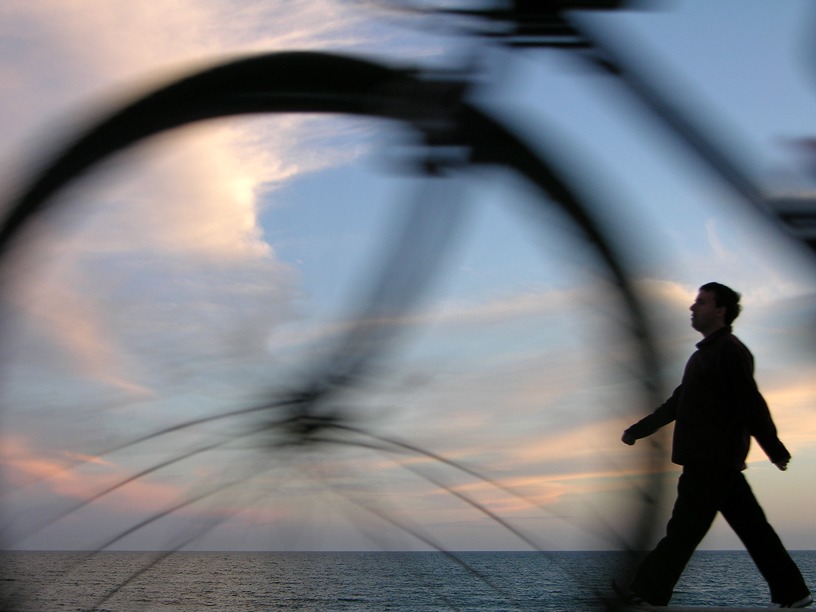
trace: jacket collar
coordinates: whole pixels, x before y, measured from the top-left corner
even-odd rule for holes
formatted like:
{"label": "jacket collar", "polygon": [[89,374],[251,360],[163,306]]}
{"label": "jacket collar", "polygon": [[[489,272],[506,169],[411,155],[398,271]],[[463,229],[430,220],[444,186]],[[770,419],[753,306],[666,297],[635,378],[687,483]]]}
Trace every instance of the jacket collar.
{"label": "jacket collar", "polygon": [[714,342],[718,339],[726,335],[730,335],[732,332],[732,327],[729,325],[727,325],[713,333],[702,340],[696,344],[697,348],[701,348],[709,344]]}

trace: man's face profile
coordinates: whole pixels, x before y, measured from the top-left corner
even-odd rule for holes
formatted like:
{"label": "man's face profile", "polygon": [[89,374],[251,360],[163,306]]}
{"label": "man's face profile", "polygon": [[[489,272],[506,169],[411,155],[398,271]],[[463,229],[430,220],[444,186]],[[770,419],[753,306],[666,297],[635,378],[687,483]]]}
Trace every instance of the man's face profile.
{"label": "man's face profile", "polygon": [[724,326],[724,321],[725,307],[717,307],[714,293],[707,291],[700,291],[690,308],[691,312],[691,324],[694,329],[706,336]]}

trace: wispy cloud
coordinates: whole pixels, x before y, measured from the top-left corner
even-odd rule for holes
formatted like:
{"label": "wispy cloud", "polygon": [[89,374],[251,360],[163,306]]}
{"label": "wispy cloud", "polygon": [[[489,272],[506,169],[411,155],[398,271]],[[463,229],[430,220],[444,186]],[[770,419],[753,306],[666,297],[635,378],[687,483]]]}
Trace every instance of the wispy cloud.
{"label": "wispy cloud", "polygon": [[[134,347],[154,343],[158,355],[195,321],[220,339],[221,350],[236,353],[241,342],[256,343],[265,321],[275,320],[292,296],[292,272],[277,261],[273,247],[264,241],[258,217],[260,194],[297,175],[347,160],[355,154],[338,146],[314,146],[316,121],[286,116],[272,120],[242,120],[187,129],[126,154],[72,192],[72,197],[46,236],[51,244],[28,245],[49,254],[51,270],[26,264],[26,274],[16,273],[14,293],[19,317],[30,319],[29,328],[41,338],[39,346],[58,345],[73,369],[83,375],[141,393],[158,381],[135,382],[145,372],[124,372]],[[353,44],[355,13],[348,4],[321,0],[302,2],[283,12],[266,2],[233,2],[204,5],[186,0],[143,6],[125,2],[71,3],[47,1],[38,3],[6,2],[0,27],[0,74],[6,94],[0,105],[6,136],[0,156],[7,186],[28,175],[17,160],[43,155],[38,148],[52,149],[66,135],[112,103],[119,103],[184,71],[244,52],[290,47]],[[183,349],[196,355],[202,344],[194,342]],[[38,362],[33,343],[25,355]],[[193,337],[182,333],[185,343]]]}

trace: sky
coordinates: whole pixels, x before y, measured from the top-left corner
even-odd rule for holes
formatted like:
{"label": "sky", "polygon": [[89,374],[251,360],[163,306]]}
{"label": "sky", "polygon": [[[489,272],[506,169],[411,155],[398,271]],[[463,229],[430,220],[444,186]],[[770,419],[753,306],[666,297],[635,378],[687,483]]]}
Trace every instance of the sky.
{"label": "sky", "polygon": [[[3,454],[2,545],[16,548],[57,549],[414,550],[435,547],[457,550],[607,549],[629,544],[641,521],[641,488],[655,469],[664,504],[647,514],[658,532],[668,515],[678,468],[667,463],[669,431],[629,448],[620,442],[621,431],[654,407],[639,389],[627,321],[630,315],[586,244],[556,209],[508,171],[490,167],[454,173],[455,179],[430,180],[413,170],[419,147],[407,127],[383,120],[292,114],[221,119],[174,130],[116,155],[61,193],[53,214],[38,219],[3,268],[0,446]],[[7,203],[50,154],[108,111],[186,74],[246,55],[296,49],[341,53],[396,66],[466,69],[474,81],[468,99],[554,161],[588,203],[624,257],[658,338],[662,394],[668,397],[699,337],[689,326],[688,309],[700,284],[716,279],[742,292],[744,310],[734,329],[756,356],[758,382],[794,460],[783,474],[755,446],[749,458],[748,481],[789,549],[816,549],[813,479],[816,468],[816,351],[816,261],[740,197],[615,82],[559,50],[506,50],[456,33],[445,21],[397,13],[352,0],[254,1],[7,0],[0,8],[0,198]],[[814,194],[816,161],[801,143],[816,136],[816,50],[806,36],[816,17],[808,0],[648,2],[615,14],[574,14],[576,21],[612,40],[768,195]],[[331,405],[349,426],[336,443],[283,444],[291,439],[270,424],[285,415],[273,409],[214,420],[127,445],[165,428],[272,402],[306,386],[346,333],[400,235],[401,219],[424,202],[451,213],[443,249],[433,250],[425,233],[411,234],[411,256],[432,256],[433,276],[421,292],[404,290],[397,298],[413,304],[379,325],[394,332],[357,384],[335,396]],[[740,548],[720,519],[702,544],[707,548]],[[399,288],[389,267],[385,285]]]}

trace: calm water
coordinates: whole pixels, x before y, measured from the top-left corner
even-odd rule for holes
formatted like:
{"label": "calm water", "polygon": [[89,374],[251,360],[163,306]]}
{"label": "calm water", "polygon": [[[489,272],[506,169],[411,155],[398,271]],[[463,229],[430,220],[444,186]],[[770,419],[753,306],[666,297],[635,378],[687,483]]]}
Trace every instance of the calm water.
{"label": "calm water", "polygon": [[[453,558],[441,553],[177,553],[161,558],[157,553],[109,552],[93,554],[58,552],[5,552],[2,586],[18,610],[205,610],[483,610],[588,610],[605,608],[599,595],[608,595],[608,585],[626,559],[621,553],[459,553]],[[764,606],[769,603],[765,585],[745,552],[698,552],[685,572],[672,603],[680,605]],[[810,585],[816,585],[816,551],[792,552]]]}

